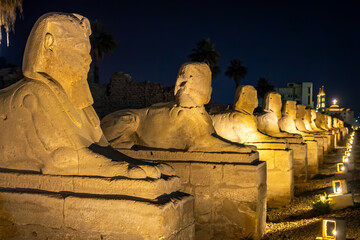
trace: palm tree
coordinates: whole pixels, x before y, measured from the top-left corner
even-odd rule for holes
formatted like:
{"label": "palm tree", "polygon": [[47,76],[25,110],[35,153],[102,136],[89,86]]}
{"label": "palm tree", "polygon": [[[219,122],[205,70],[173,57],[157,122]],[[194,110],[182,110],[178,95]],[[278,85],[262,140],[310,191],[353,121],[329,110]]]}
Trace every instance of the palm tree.
{"label": "palm tree", "polygon": [[221,57],[220,53],[215,50],[215,44],[210,42],[210,38],[206,38],[208,39],[203,39],[199,41],[196,45],[196,48],[192,49],[193,53],[187,56],[189,57],[191,61],[198,62],[206,62],[209,66],[212,72],[212,76],[216,76],[220,73],[220,69],[218,65],[218,61],[219,61]]}
{"label": "palm tree", "polygon": [[240,80],[245,78],[248,72],[248,71],[247,67],[243,66],[241,61],[237,59],[233,59],[232,61],[231,59],[230,65],[228,68],[228,69],[225,74],[229,77],[233,79],[237,87],[239,86]]}
{"label": "palm tree", "polygon": [[275,91],[274,86],[269,83],[269,78],[260,77],[257,82],[257,87],[256,85],[257,93],[259,98],[263,98],[267,92],[271,91]]}
{"label": "palm tree", "polygon": [[22,13],[22,1],[24,0],[0,0],[0,44],[2,39],[1,27],[4,27],[6,33],[7,41],[7,46],[9,46],[9,33],[15,31],[14,29],[15,21],[17,16],[16,12],[17,8],[21,15]]}
{"label": "palm tree", "polygon": [[114,49],[116,47],[116,43],[114,37],[110,34],[106,32],[105,27],[96,20],[91,24],[92,34],[90,37],[91,47],[91,55],[93,59],[94,63],[94,81],[95,83],[99,83],[99,60],[104,58],[105,53],[111,53]]}

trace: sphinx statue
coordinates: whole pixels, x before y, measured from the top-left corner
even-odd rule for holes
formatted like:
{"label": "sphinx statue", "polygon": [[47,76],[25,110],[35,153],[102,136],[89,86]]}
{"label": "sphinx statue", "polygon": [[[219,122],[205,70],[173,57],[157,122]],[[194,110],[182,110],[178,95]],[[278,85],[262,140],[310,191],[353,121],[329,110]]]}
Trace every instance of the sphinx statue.
{"label": "sphinx statue", "polygon": [[323,157],[324,153],[326,153],[328,149],[328,140],[327,136],[320,132],[315,130],[314,132],[311,127],[310,122],[307,121],[306,110],[306,106],[302,104],[297,104],[297,111],[296,115],[295,124],[298,130],[302,132],[307,133],[311,136],[313,136],[317,142],[319,147],[318,152],[320,165],[322,165],[323,161]]}
{"label": "sphinx statue", "polygon": [[307,168],[307,145],[304,141],[302,135],[285,132],[280,130],[278,123],[282,116],[281,109],[282,111],[282,103],[281,94],[271,91],[266,93],[263,99],[262,110],[264,110],[256,115],[258,122],[258,127],[259,131],[271,136],[276,137],[280,137],[286,139],[289,143],[289,147],[294,153],[293,160],[294,158],[294,178],[296,182],[302,182],[307,180],[308,169]]}
{"label": "sphinx statue", "polygon": [[259,114],[256,115],[258,123],[258,127],[259,131],[264,133],[273,137],[283,137],[287,138],[289,142],[293,142],[300,143],[302,142],[302,136],[299,134],[293,134],[286,132],[280,130],[278,123],[282,116],[281,112],[282,106],[281,94],[274,92],[268,92],[264,97],[262,108],[263,111]]}
{"label": "sphinx statue", "polygon": [[283,139],[267,135],[261,132],[259,132],[256,118],[253,114],[254,110],[258,105],[257,92],[255,88],[250,85],[237,87],[234,98],[233,109],[223,113],[215,114],[211,115],[213,122],[214,127],[217,133],[221,136],[231,141],[237,142],[245,144],[251,144],[269,142],[279,142],[286,143],[287,141]]}
{"label": "sphinx statue", "polygon": [[144,178],[148,177],[159,178],[162,170],[167,171],[172,171],[165,166],[156,166],[118,154],[111,149],[100,127],[100,121],[92,106],[93,102],[87,81],[87,75],[91,61],[89,37],[91,33],[90,23],[87,18],[76,14],[50,13],[42,16],[35,24],[28,39],[25,50],[22,67],[24,78],[18,82],[0,91],[0,167],[8,169],[29,170],[40,172],[46,174],[120,176],[135,178]]}
{"label": "sphinx statue", "polygon": [[[267,162],[268,166],[267,173],[267,181],[268,203],[271,206],[280,206],[291,201],[293,194],[293,184],[294,180],[293,167],[293,152],[290,148],[286,138],[271,137],[259,131],[256,118],[253,114],[254,110],[258,105],[257,90],[251,85],[244,86],[238,86],[235,93],[233,105],[233,109],[215,114],[212,114],[211,116],[215,130],[220,136],[230,141],[246,144],[255,145],[259,153],[259,160]],[[276,165],[283,169],[280,174],[273,166]],[[280,189],[278,176],[282,175],[282,185]]]}
{"label": "sphinx statue", "polygon": [[307,150],[308,172],[310,177],[318,173],[319,163],[322,158],[323,154],[323,145],[319,144],[318,143],[313,135],[307,132],[303,132],[298,129],[296,125],[297,111],[296,101],[287,100],[283,102],[282,111],[282,117],[279,121],[279,126],[282,131],[284,131],[295,134],[300,134],[303,138],[307,145]]}
{"label": "sphinx statue", "polygon": [[101,126],[106,137],[114,148],[130,148],[137,145],[140,146],[161,149],[171,149],[184,150],[190,152],[198,151],[203,152],[251,152],[257,149],[252,146],[245,146],[234,143],[230,143],[219,138],[213,127],[211,119],[204,106],[210,101],[211,93],[211,72],[209,66],[204,63],[185,63],[180,68],[175,86],[175,102],[163,103],[156,104],[146,108],[130,110],[119,110],[104,117],[101,121]]}
{"label": "sphinx statue", "polygon": [[[88,19],[78,14],[58,13],[48,13],[39,18],[32,29],[26,45],[22,67],[24,78],[18,82],[0,91],[0,212],[11,222],[1,227],[0,238],[12,238],[10,230],[15,232],[16,238],[27,239],[34,239],[34,233],[42,239],[82,239],[99,238],[104,231],[115,239],[165,239],[182,237],[186,239],[194,239],[193,197],[180,191],[180,178],[174,175],[174,169],[168,165],[134,159],[111,148],[100,127],[100,121],[92,106],[93,101],[87,82],[87,75],[91,61],[90,52],[91,47],[89,39],[91,29]],[[172,219],[170,224],[162,219]],[[190,230],[184,232],[188,225]],[[31,231],[27,228],[31,223]],[[15,230],[8,229],[11,225]],[[86,220],[83,219],[86,212]]]}

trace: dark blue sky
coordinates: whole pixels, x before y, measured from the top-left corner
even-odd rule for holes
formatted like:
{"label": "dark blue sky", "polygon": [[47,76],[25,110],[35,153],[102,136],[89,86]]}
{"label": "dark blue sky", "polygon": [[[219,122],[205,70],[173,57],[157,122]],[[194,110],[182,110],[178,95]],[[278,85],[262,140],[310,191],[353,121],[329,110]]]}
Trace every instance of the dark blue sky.
{"label": "dark blue sky", "polygon": [[234,82],[224,75],[231,59],[238,58],[248,67],[249,73],[243,83],[255,85],[258,77],[268,77],[271,83],[277,87],[285,86],[287,82],[314,81],[314,98],[320,85],[325,85],[328,103],[333,98],[337,98],[341,106],[350,107],[359,112],[360,108],[358,97],[360,93],[360,24],[360,4],[355,1],[236,1],[208,1],[204,2],[176,1],[129,1],[61,0],[57,1],[41,0],[24,0],[24,17],[16,21],[16,34],[11,36],[10,48],[6,48],[4,43],[0,48],[0,55],[6,57],[8,61],[20,65],[27,36],[38,17],[47,12],[56,11],[80,13],[92,20],[97,19],[106,26],[108,32],[114,35],[118,45],[115,51],[100,62],[101,82],[107,82],[113,72],[122,71],[130,74],[137,81],[151,81],[171,85],[175,83],[177,72],[182,63],[188,61],[187,57],[200,39],[209,37],[223,57],[220,61],[221,74],[213,80],[213,102],[231,103],[234,93]]}

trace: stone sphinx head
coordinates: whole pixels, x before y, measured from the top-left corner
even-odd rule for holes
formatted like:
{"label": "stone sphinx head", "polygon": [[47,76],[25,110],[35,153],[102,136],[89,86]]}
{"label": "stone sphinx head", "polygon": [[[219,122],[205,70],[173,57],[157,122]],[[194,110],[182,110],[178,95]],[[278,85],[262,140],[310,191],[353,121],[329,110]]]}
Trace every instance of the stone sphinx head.
{"label": "stone sphinx head", "polygon": [[252,115],[254,111],[254,110],[258,105],[257,91],[253,86],[249,85],[246,85],[242,86],[238,86],[236,89],[235,95],[234,97],[233,108],[238,111],[242,111],[248,113]]}
{"label": "stone sphinx head", "polygon": [[283,116],[289,116],[293,119],[295,120],[296,118],[296,111],[297,113],[296,106],[296,101],[293,101],[287,100],[283,102],[282,113]]}
{"label": "stone sphinx head", "polygon": [[333,128],[332,125],[332,117],[328,115],[325,115],[326,123],[326,125],[328,129],[332,129]]}
{"label": "stone sphinx head", "polygon": [[281,96],[279,93],[273,92],[269,92],[265,94],[264,99],[263,106],[263,110],[271,111],[275,113],[279,120],[281,117],[281,111],[282,105]]}
{"label": "stone sphinx head", "polygon": [[[304,116],[305,121],[309,122],[310,124],[312,120],[312,115],[311,110],[313,109],[305,109],[305,118]],[[316,114],[315,115],[316,117]]]}
{"label": "stone sphinx head", "polygon": [[90,24],[87,18],[77,14],[57,13],[48,13],[39,18],[32,29],[27,42],[24,54],[22,70],[25,77],[42,81],[49,85],[54,85],[60,88],[64,91],[76,108],[81,109],[92,105],[93,101],[87,82],[87,74],[89,70],[91,59],[90,53],[91,47],[89,39],[91,32]]}
{"label": "stone sphinx head", "polygon": [[317,117],[317,114],[315,109],[310,109],[311,111],[311,121],[315,121]]}
{"label": "stone sphinx head", "polygon": [[305,119],[306,109],[305,111],[306,106],[302,104],[297,104],[296,109],[296,118],[301,119]]}
{"label": "stone sphinx head", "polygon": [[175,86],[174,94],[175,94],[176,103],[181,106],[188,107],[202,106],[210,101],[212,89],[211,86],[211,71],[209,67],[206,63],[200,63],[194,62],[192,63],[186,63],[182,65],[178,73],[177,80]]}

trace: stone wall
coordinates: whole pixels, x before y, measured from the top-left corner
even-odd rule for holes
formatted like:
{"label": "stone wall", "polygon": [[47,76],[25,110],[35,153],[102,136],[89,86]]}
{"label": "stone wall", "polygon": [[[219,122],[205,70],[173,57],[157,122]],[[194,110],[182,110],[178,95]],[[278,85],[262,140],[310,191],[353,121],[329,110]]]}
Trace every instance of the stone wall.
{"label": "stone wall", "polygon": [[110,113],[121,109],[134,108],[143,108],[156,103],[174,101],[174,87],[170,87],[159,83],[152,83],[148,81],[144,82],[139,82],[133,81],[130,75],[122,72],[116,72],[110,77],[110,82],[108,85],[91,83],[90,86],[94,101],[94,107],[100,118]]}

